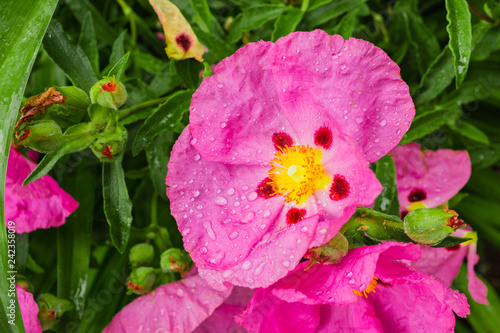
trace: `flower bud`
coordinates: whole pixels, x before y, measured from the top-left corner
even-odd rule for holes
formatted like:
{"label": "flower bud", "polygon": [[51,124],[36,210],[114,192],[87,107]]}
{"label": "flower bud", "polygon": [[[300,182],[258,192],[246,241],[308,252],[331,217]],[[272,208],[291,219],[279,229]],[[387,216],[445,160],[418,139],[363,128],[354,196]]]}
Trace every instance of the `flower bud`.
{"label": "flower bud", "polygon": [[42,120],[38,121],[33,121],[25,125],[25,126],[22,130],[15,132],[16,139],[15,141],[17,145],[23,145],[31,148],[39,152],[45,153],[49,153],[57,149],[60,145],[63,139],[62,131],[58,124],[52,120]]}
{"label": "flower bud", "polygon": [[120,155],[124,152],[127,138],[126,132],[120,127],[114,127],[115,132],[111,133],[105,133],[98,136],[97,139],[90,147],[94,154],[98,157],[101,162],[108,162],[116,160]]}
{"label": "flower bud", "polygon": [[405,216],[404,223],[404,229],[409,238],[422,245],[426,245],[433,246],[438,244],[455,231],[455,229],[465,226],[464,221],[458,218],[458,214],[452,210],[444,210],[440,208],[436,208],[432,209],[418,209],[411,212]]}
{"label": "flower bud", "polygon": [[87,94],[81,89],[74,86],[68,86],[64,87],[56,87],[59,92],[65,97],[65,103],[60,105],[55,105],[51,108],[57,112],[64,115],[74,115],[83,111],[86,110],[90,103],[90,100]]}
{"label": "flower bud", "polygon": [[135,244],[130,250],[129,255],[129,260],[132,267],[133,268],[140,266],[145,266],[150,265],[153,260],[154,256],[154,249],[152,245],[145,243]]}
{"label": "flower bud", "polygon": [[106,77],[99,81],[91,88],[90,93],[91,102],[108,108],[117,109],[125,103],[127,99],[127,92],[125,86],[113,76],[114,77]]}
{"label": "flower bud", "polygon": [[336,236],[327,243],[321,246],[309,249],[307,253],[303,257],[310,259],[309,267],[313,264],[317,262],[321,264],[330,264],[339,262],[343,257],[347,254],[349,245],[348,241],[342,233],[337,233]]}
{"label": "flower bud", "polygon": [[127,293],[130,294],[134,293],[140,295],[148,293],[152,290],[156,279],[156,274],[153,267],[138,267],[133,269],[129,277],[127,285],[128,290]]}
{"label": "flower bud", "polygon": [[67,300],[59,298],[51,294],[45,293],[47,294],[41,294],[37,300],[37,304],[39,309],[38,316],[43,331],[48,330],[54,327],[59,321],[61,317],[65,312],[73,309],[73,306],[71,302]]}
{"label": "flower bud", "polygon": [[161,270],[165,273],[172,271],[178,271],[183,278],[187,273],[191,267],[192,261],[188,254],[186,252],[176,248],[170,248],[162,253],[160,259]]}

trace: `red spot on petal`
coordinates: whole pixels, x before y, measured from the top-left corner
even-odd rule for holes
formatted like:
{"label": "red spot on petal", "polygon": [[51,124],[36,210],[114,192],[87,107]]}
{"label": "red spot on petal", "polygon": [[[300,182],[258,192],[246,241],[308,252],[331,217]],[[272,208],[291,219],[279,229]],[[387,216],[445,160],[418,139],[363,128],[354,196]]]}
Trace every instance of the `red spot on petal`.
{"label": "red spot on petal", "polygon": [[290,147],[294,144],[293,140],[288,134],[281,132],[277,132],[273,134],[272,139],[274,146],[276,150],[283,149],[286,147]]}
{"label": "red spot on petal", "polygon": [[103,155],[109,158],[113,158],[111,147],[108,145],[107,144],[104,148],[104,149],[101,153],[101,155]]}
{"label": "red spot on petal", "polygon": [[302,220],[304,217],[306,213],[306,210],[304,209],[292,208],[287,212],[286,217],[287,224],[294,224]]}
{"label": "red spot on petal", "polygon": [[411,202],[416,202],[425,200],[427,196],[425,191],[421,189],[415,189],[409,194],[408,199]]}
{"label": "red spot on petal", "polygon": [[328,127],[322,127],[317,131],[316,132],[314,137],[314,141],[317,146],[320,146],[326,149],[328,149],[331,147],[333,139],[332,132]]}
{"label": "red spot on petal", "polygon": [[102,89],[107,92],[115,92],[116,90],[116,86],[117,86],[115,82],[111,81],[111,82],[106,83],[101,86]]}
{"label": "red spot on petal", "polygon": [[350,190],[350,186],[344,176],[340,175],[335,175],[334,178],[333,183],[330,189],[330,199],[337,201],[346,198],[348,195]]}
{"label": "red spot on petal", "polygon": [[267,177],[259,184],[257,188],[257,192],[258,196],[265,198],[269,198],[275,195],[275,192],[271,184],[272,184],[272,180],[268,177]]}
{"label": "red spot on petal", "polygon": [[133,290],[140,291],[142,288],[143,287],[139,285],[135,285],[132,281],[133,280],[129,280],[129,281],[126,285],[126,287]]}
{"label": "red spot on petal", "polygon": [[407,210],[403,211],[400,213],[401,219],[402,220],[404,220],[405,217],[407,217],[405,216],[409,214],[409,211],[405,211]]}
{"label": "red spot on petal", "polygon": [[188,51],[191,46],[191,41],[190,37],[183,33],[180,33],[175,39],[175,40],[178,45],[184,52],[185,53]]}
{"label": "red spot on petal", "polygon": [[460,249],[460,244],[458,244],[453,246],[447,247],[446,246],[446,250],[451,251],[456,251]]}

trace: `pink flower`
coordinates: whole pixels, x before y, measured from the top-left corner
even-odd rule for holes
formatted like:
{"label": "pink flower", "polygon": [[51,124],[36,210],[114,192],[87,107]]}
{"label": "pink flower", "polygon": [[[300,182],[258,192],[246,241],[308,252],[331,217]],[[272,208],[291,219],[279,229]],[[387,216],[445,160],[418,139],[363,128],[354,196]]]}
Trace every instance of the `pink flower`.
{"label": "pink flower", "polygon": [[36,181],[26,186],[21,186],[26,177],[35,169],[36,164],[31,161],[20,153],[15,148],[11,147],[8,161],[5,194],[5,210],[6,226],[10,220],[15,223],[15,231],[18,233],[30,232],[36,229],[43,228],[56,227],[65,223],[65,218],[78,208],[78,203],[68,194],[60,188],[56,181],[47,175]]}
{"label": "pink flower", "polygon": [[[169,332],[176,333],[185,333],[194,332],[198,333],[219,331],[226,332],[225,328],[242,329],[234,320],[232,316],[243,312],[251,296],[251,291],[245,288],[236,288],[225,291],[217,291],[209,287],[205,281],[197,274],[196,274],[179,281],[160,286],[150,293],[140,297],[123,308],[103,331],[103,333]],[[216,327],[221,329],[208,331],[209,327]]]}
{"label": "pink flower", "polygon": [[37,304],[34,300],[32,294],[26,291],[18,285],[16,285],[16,290],[20,309],[23,320],[24,325],[26,333],[35,333],[42,332],[42,328],[38,319],[38,308]]}
{"label": "pink flower", "polygon": [[294,268],[307,250],[329,241],[359,206],[372,204],[382,188],[367,165],[391,150],[407,130],[414,115],[414,107],[405,84],[399,76],[399,69],[382,50],[367,42],[355,39],[345,41],[339,36],[330,36],[320,30],[308,33],[304,32],[293,33],[275,43],[263,42],[248,44],[215,67],[213,77],[205,79],[194,95],[190,110],[190,124],[181,135],[172,152],[166,183],[172,211],[183,237],[185,247],[199,268],[200,275],[216,288],[227,288],[232,284],[254,288],[270,285]]}
{"label": "pink flower", "polygon": [[426,331],[439,332],[452,332],[455,322],[454,312],[462,318],[469,313],[467,301],[465,296],[448,288],[437,280],[420,271],[414,269],[405,262],[417,260],[421,254],[418,245],[389,242],[377,245],[361,247],[351,250],[339,263],[330,265],[314,265],[306,271],[307,262],[302,263],[286,277],[267,289],[261,289],[256,292],[245,312],[237,317],[237,321],[251,333],[260,332],[420,332]]}
{"label": "pink flower", "polygon": [[[422,152],[419,144],[411,143],[396,148],[391,153],[396,166],[397,177],[396,181],[401,209],[403,215],[414,207],[419,208],[425,207],[434,208],[445,203],[455,195],[467,182],[471,173],[471,163],[467,151],[456,151],[445,149],[434,151],[429,150]],[[452,248],[440,248],[422,247],[422,258],[415,262],[413,266],[436,277],[449,287],[457,274],[464,259],[467,255],[467,261],[469,288],[472,298],[478,303],[489,304],[486,298],[487,288],[482,281],[477,278],[474,271],[474,265],[480,260],[476,252],[477,237],[470,228],[457,230],[453,236],[474,238],[473,240],[456,246]]]}

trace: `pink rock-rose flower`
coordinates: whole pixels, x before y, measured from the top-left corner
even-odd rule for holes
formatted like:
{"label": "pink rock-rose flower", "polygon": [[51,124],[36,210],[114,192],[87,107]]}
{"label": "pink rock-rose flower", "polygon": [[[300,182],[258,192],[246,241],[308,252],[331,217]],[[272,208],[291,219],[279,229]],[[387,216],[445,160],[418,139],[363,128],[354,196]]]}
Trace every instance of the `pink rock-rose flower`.
{"label": "pink rock-rose flower", "polygon": [[219,291],[213,289],[194,271],[188,277],[179,281],[160,286],[150,293],[143,295],[126,306],[114,317],[109,325],[104,329],[103,333],[169,332],[180,333],[229,332],[232,328],[236,333],[243,328],[234,321],[233,316],[243,312],[254,291],[244,288],[236,287],[229,290]]}
{"label": "pink rock-rose flower", "polygon": [[42,331],[41,325],[38,319],[38,314],[39,310],[37,304],[34,300],[33,295],[18,285],[16,285],[16,290],[20,309],[23,320],[25,331],[28,333],[41,333]]}
{"label": "pink rock-rose flower", "polygon": [[[471,173],[471,163],[467,151],[455,151],[447,149],[421,151],[420,145],[415,142],[395,148],[391,153],[395,163],[397,176],[396,182],[397,186],[402,215],[415,208],[434,208],[445,203],[455,195],[467,182]],[[472,240],[450,248],[435,248],[423,246],[421,259],[415,262],[413,266],[436,277],[446,285],[450,286],[456,276],[465,257],[467,257],[468,278],[469,282],[468,288],[473,299],[478,303],[489,304],[486,298],[487,288],[482,281],[478,279],[474,271],[474,265],[480,260],[476,252],[477,237],[471,228],[457,230],[452,236],[463,237],[471,237]]]}
{"label": "pink rock-rose flower", "polygon": [[185,247],[199,268],[200,275],[216,288],[227,288],[232,284],[254,288],[268,286],[284,276],[297,265],[307,250],[329,241],[359,206],[372,204],[382,187],[367,165],[392,150],[407,130],[414,115],[414,108],[405,83],[400,79],[398,66],[380,49],[365,41],[332,36],[318,30],[311,32],[297,32],[280,39],[276,43],[266,42],[250,43],[216,66],[213,76],[204,80],[194,95],[190,109],[190,124],[181,135],[172,152],[166,183],[172,211],[183,237]]}
{"label": "pink rock-rose flower", "polygon": [[5,193],[5,214],[6,224],[10,221],[15,222],[15,229],[16,233],[22,233],[29,232],[40,228],[44,229],[59,226],[65,223],[65,219],[78,208],[78,204],[71,196],[61,189],[55,180],[47,175],[26,186],[21,186],[26,177],[35,169],[36,164],[24,156],[14,148],[11,147],[8,160]]}
{"label": "pink rock-rose flower", "polygon": [[454,312],[461,317],[465,317],[469,312],[466,296],[448,288],[442,283],[426,274],[411,267],[405,262],[417,260],[420,256],[420,247],[410,243],[387,242],[379,245],[359,247],[352,250],[337,264],[325,265],[314,265],[306,271],[308,262],[303,262],[286,277],[267,289],[259,289],[254,295],[246,311],[241,315],[236,317],[238,322],[251,333],[260,332],[403,332],[452,332],[455,324]]}

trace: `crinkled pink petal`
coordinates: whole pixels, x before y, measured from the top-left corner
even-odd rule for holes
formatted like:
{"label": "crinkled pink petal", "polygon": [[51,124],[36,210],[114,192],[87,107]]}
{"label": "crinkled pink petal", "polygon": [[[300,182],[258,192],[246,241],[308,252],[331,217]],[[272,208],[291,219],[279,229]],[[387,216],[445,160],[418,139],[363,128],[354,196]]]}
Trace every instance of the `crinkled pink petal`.
{"label": "crinkled pink petal", "polygon": [[227,281],[237,285],[253,288],[264,287],[268,286],[283,277],[298,264],[309,247],[309,242],[316,230],[317,216],[312,216],[278,232],[271,234],[266,234],[262,240],[244,260],[234,267],[226,270],[221,270],[204,267],[199,267],[199,273],[213,288],[218,289],[228,288],[230,284]]}
{"label": "crinkled pink petal", "polygon": [[464,258],[465,258],[467,252],[467,248],[463,246],[456,250],[452,250],[445,248],[434,248],[426,246],[421,246],[421,252],[422,254],[420,259],[412,263],[412,266],[426,273],[435,277],[447,286],[450,286],[454,279],[457,275]]}
{"label": "crinkled pink petal", "polygon": [[14,220],[17,233],[31,232],[36,229],[41,228],[57,227],[65,223],[65,218],[77,209],[78,204],[72,197],[59,187],[56,181],[47,175],[36,181],[26,186],[21,186],[26,177],[35,169],[36,165],[15,149],[11,147],[8,161],[5,194],[5,212],[6,222]]}
{"label": "crinkled pink petal", "polygon": [[208,160],[234,164],[267,163],[275,151],[268,139],[273,133],[283,131],[312,139],[314,131],[321,126],[340,126],[343,132],[356,141],[369,161],[375,161],[392,149],[400,140],[409,127],[414,115],[414,107],[408,92],[408,86],[400,79],[398,66],[380,49],[365,41],[353,39],[345,41],[339,36],[330,36],[318,30],[310,33],[297,32],[279,40],[275,44],[262,42],[249,44],[221,62],[215,69],[213,76],[204,80],[192,99],[190,120],[193,136],[193,145]]}
{"label": "crinkled pink petal", "polygon": [[474,267],[479,260],[476,250],[476,243],[471,243],[464,246],[468,246],[467,255],[467,271],[468,285],[468,289],[474,301],[484,304],[489,304],[489,303],[486,297],[488,291],[486,285],[475,275]]}
{"label": "crinkled pink petal", "polygon": [[199,275],[194,275],[182,280],[160,286],[150,293],[138,298],[123,308],[103,331],[103,333],[169,332],[176,333],[190,333],[202,322],[211,315],[214,311],[231,293],[231,288],[227,291],[217,291],[209,287]]}
{"label": "crinkled pink petal", "polygon": [[411,204],[409,200],[410,194],[416,189],[425,191],[426,198],[422,202],[429,208],[434,208],[444,203],[453,197],[467,182],[471,173],[471,165],[469,156],[467,151],[457,151],[446,149],[421,151],[420,145],[415,142],[395,148],[391,153],[395,163],[397,176],[396,183],[398,190],[399,200],[402,211],[407,209]]}
{"label": "crinkled pink petal", "polygon": [[300,303],[290,303],[279,299],[273,296],[268,289],[258,289],[255,293],[250,302],[248,307],[243,314],[235,317],[236,321],[241,325],[247,329],[249,333],[268,333],[273,332],[304,333],[314,332],[319,323],[319,313],[320,307],[316,305],[308,305]]}
{"label": "crinkled pink petal", "polygon": [[356,302],[360,296],[353,294],[353,290],[364,291],[375,275],[377,266],[383,261],[400,260],[417,260],[419,255],[419,246],[409,243],[388,242],[379,245],[359,247],[349,251],[347,255],[337,264],[327,265],[316,264],[305,270],[309,262],[301,263],[291,274],[276,283],[272,292],[277,297],[290,302],[295,302],[299,301],[306,304],[332,304],[341,306]]}
{"label": "crinkled pink petal", "polygon": [[20,309],[23,320],[25,331],[28,333],[41,333],[42,329],[39,321],[37,316],[39,311],[37,304],[34,300],[33,295],[22,288],[18,285],[16,285],[16,290]]}
{"label": "crinkled pink petal", "polygon": [[316,333],[329,333],[333,332],[344,333],[356,332],[365,333],[383,333],[380,322],[380,321],[377,317],[372,305],[364,299],[360,297],[359,301],[345,306],[321,305],[320,308],[320,322],[315,332]]}

